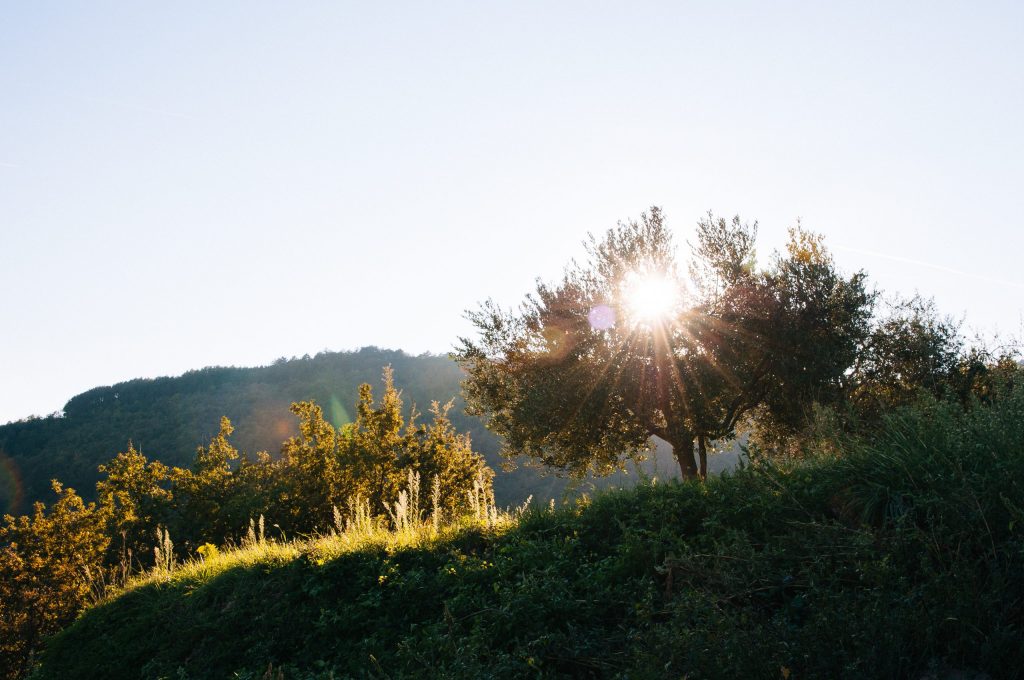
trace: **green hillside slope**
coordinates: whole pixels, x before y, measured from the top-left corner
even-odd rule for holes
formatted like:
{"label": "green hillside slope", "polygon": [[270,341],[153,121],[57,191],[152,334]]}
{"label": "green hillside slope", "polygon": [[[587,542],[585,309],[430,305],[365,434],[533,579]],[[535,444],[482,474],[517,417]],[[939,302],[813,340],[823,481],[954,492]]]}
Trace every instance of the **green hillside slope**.
{"label": "green hillside slope", "polygon": [[348,542],[344,536],[291,545],[262,544],[169,574],[156,575],[89,611],[50,643],[37,678],[327,678],[360,677],[877,678],[970,677],[1015,678],[1024,673],[1024,396],[1020,390],[995,404],[960,415],[955,407],[933,405],[889,420],[885,431],[869,444],[828,442],[827,453],[782,466],[763,463],[702,484],[670,482],[599,495],[595,501],[553,511],[541,508],[503,526],[470,525],[436,536],[429,529],[412,538]]}
{"label": "green hillside slope", "polygon": [[[90,390],[67,401],[62,414],[0,425],[0,512],[24,512],[34,500],[50,500],[50,479],[57,478],[90,498],[98,476],[97,467],[125,449],[130,440],[148,457],[171,465],[188,466],[197,448],[217,432],[221,415],[227,415],[236,426],[235,446],[250,453],[265,450],[276,454],[282,442],[297,432],[297,422],[287,409],[291,402],[312,399],[319,403],[336,426],[348,421],[361,383],[379,384],[382,368],[391,364],[408,409],[414,403],[424,412],[433,400],[457,399],[451,418],[458,430],[471,432],[475,446],[497,470],[499,442],[476,419],[464,415],[460,398],[461,371],[448,357],[429,355],[411,356],[399,351],[365,348],[355,352],[328,352],[254,368],[217,367],[191,371],[179,377],[139,379]],[[495,489],[504,503],[535,492],[558,494],[562,485],[527,471],[501,479]]]}

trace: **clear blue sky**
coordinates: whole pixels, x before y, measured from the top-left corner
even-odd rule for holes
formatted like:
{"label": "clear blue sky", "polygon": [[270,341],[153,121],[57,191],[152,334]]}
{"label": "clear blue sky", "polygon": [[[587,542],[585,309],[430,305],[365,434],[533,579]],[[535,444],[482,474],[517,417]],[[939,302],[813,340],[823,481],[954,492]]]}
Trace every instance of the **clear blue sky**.
{"label": "clear blue sky", "polygon": [[369,345],[445,353],[468,328],[461,312],[487,297],[516,304],[538,276],[555,278],[586,236],[661,204],[683,245],[706,210],[760,220],[762,257],[779,247],[794,220],[824,234],[844,270],[866,269],[881,290],[933,294],[940,309],[985,332],[1019,333],[1024,302],[1024,3],[472,2],[460,3],[101,3],[4,3],[0,20],[0,422],[59,409],[72,395],[94,386],[214,365],[257,365],[288,356]]}

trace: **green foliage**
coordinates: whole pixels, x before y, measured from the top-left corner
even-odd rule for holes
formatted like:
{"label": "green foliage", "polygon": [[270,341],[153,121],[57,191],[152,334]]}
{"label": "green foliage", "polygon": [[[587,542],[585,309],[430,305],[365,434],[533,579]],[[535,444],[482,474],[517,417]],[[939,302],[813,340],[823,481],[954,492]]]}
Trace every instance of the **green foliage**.
{"label": "green foliage", "polygon": [[232,464],[239,458],[239,454],[229,441],[234,429],[228,417],[222,417],[219,432],[206,447],[198,447],[191,469],[174,468],[169,472],[172,487],[174,527],[176,536],[193,545],[199,544],[205,535],[211,540],[222,541],[235,530],[246,517],[232,516],[230,509],[236,497],[242,496]]}
{"label": "green foliage", "polygon": [[832,432],[855,432],[868,437],[884,428],[886,419],[899,409],[913,406],[923,400],[935,399],[956,401],[960,409],[969,410],[978,402],[988,404],[1019,382],[1022,371],[1019,343],[1009,343],[994,349],[977,340],[970,344],[960,331],[960,324],[939,315],[932,301],[916,296],[909,299],[897,298],[888,302],[884,311],[872,320],[870,332],[856,352],[853,364],[829,395],[815,397],[812,411],[791,420],[787,427],[773,429],[771,418],[760,418],[753,440],[774,448],[787,444],[789,453],[806,446],[809,441],[821,439],[813,430],[828,420]]}
{"label": "green foliage", "polygon": [[440,516],[455,517],[471,509],[468,495],[478,485],[489,493],[495,475],[483,459],[473,451],[468,433],[458,434],[447,415],[451,409],[453,402],[442,405],[435,401],[430,408],[432,419],[431,424],[417,427],[412,434],[413,443],[410,447],[414,460],[414,466],[422,484],[420,492],[422,497],[434,496],[433,504]]}
{"label": "green foliage", "polygon": [[271,670],[290,678],[373,677],[863,678],[955,677],[1019,678],[1022,661],[1024,576],[1024,390],[1003,387],[992,398],[965,411],[955,403],[934,400],[890,413],[872,439],[839,438],[829,450],[787,463],[755,450],[751,467],[700,484],[670,483],[599,495],[591,502],[554,510],[532,510],[510,525],[467,524],[436,534],[428,524],[409,538],[348,541],[342,535],[300,545],[262,544],[138,584],[121,595],[88,611],[49,645],[39,677],[130,677],[263,678]]}
{"label": "green foliage", "polygon": [[762,407],[755,418],[756,428],[790,432],[798,431],[804,424],[813,405],[839,404],[845,400],[845,380],[857,361],[859,353],[869,334],[874,296],[866,290],[866,275],[861,271],[846,279],[837,271],[821,237],[798,228],[790,230],[786,257],[777,256],[773,267],[765,275],[768,290],[777,301],[769,322],[772,329],[757,340],[772,345],[768,353],[772,366]]}
{"label": "green foliage", "polygon": [[117,454],[114,459],[99,467],[99,471],[106,476],[96,486],[99,503],[109,517],[109,534],[112,538],[110,560],[116,555],[125,554],[131,555],[144,564],[151,564],[145,555],[152,542],[152,533],[156,527],[166,521],[173,496],[169,488],[171,477],[168,467],[157,461],[150,461],[129,443],[128,451]]}
{"label": "green foliage", "polygon": [[346,455],[355,467],[356,475],[360,482],[360,494],[368,500],[373,511],[378,514],[385,514],[397,497],[399,487],[404,482],[405,470],[413,464],[412,453],[407,445],[401,398],[394,386],[392,373],[388,368],[384,375],[385,388],[379,406],[375,407],[371,388],[368,384],[361,387],[355,424],[346,432]]}
{"label": "green foliage", "polygon": [[0,678],[19,678],[29,669],[42,639],[54,633],[70,622],[102,587],[104,582],[102,559],[110,541],[107,531],[107,517],[93,504],[86,505],[74,491],[55,482],[52,487],[58,498],[48,511],[40,501],[35,504],[33,515],[17,517],[6,515],[0,528]]}
{"label": "green foliage", "polygon": [[[288,534],[322,532],[334,525],[337,508],[347,509],[351,503],[367,502],[372,517],[389,518],[411,473],[419,480],[415,493],[422,498],[430,497],[435,479],[439,485],[439,512],[453,516],[468,511],[467,495],[480,477],[489,492],[492,474],[481,456],[472,450],[468,435],[458,434],[447,416],[447,409],[435,404],[432,409],[433,421],[428,425],[417,425],[415,411],[407,423],[403,415],[403,404],[389,368],[384,370],[384,391],[378,404],[368,383],[361,386],[356,421],[336,429],[327,423],[319,406],[312,402],[295,403],[292,410],[300,419],[300,434],[284,443],[282,456],[277,462],[266,457],[246,462],[238,469],[237,493],[247,501],[248,518],[263,514]],[[225,536],[206,536],[205,540],[223,540]],[[198,525],[192,518],[185,524]]]}
{"label": "green foliage", "polygon": [[[753,246],[757,227],[708,217],[699,224],[690,268],[692,293],[679,274],[671,237],[659,209],[654,208],[639,221],[620,224],[599,239],[591,237],[588,263],[571,267],[557,285],[540,284],[517,312],[505,312],[490,301],[469,316],[480,336],[463,340],[456,357],[468,374],[464,385],[470,412],[488,417],[488,428],[503,437],[506,454],[522,454],[574,474],[606,473],[621,465],[622,456],[641,456],[654,435],[672,444],[683,477],[706,477],[706,449],[713,440],[732,440],[742,419],[752,416],[776,429],[796,430],[814,402],[829,403],[841,395],[842,382],[867,334],[872,301],[862,273],[846,278],[838,273],[819,236],[793,229],[786,257],[779,254],[765,271],[756,269]],[[664,308],[652,319],[637,311],[636,282],[649,297],[652,280],[662,289]],[[700,464],[693,453],[696,440]]]}
{"label": "green foliage", "polygon": [[964,342],[957,323],[939,316],[932,301],[916,296],[910,299],[896,299],[888,305],[887,313],[876,320],[872,331],[858,357],[850,383],[850,399],[860,421],[869,426],[877,425],[883,416],[898,407],[907,405],[917,400],[922,391],[940,398],[949,389],[963,355]]}
{"label": "green foliage", "polygon": [[264,511],[291,531],[312,531],[315,527],[329,527],[332,507],[343,502],[351,493],[351,475],[344,475],[339,454],[337,431],[324,419],[322,409],[315,402],[301,402],[292,405],[291,410],[299,419],[299,436],[290,438],[283,446],[281,459],[274,465],[277,488],[272,491],[271,503]]}

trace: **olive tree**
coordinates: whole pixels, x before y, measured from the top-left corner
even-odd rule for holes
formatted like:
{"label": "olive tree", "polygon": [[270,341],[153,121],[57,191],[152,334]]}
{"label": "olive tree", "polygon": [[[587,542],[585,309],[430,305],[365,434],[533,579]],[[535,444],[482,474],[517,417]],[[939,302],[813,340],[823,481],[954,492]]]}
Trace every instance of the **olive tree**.
{"label": "olive tree", "polygon": [[820,237],[798,228],[791,231],[786,253],[774,255],[767,268],[759,270],[755,256],[756,225],[708,217],[698,222],[688,268],[682,268],[661,210],[654,207],[637,221],[625,222],[586,242],[587,261],[571,264],[557,284],[540,283],[516,310],[505,310],[491,300],[467,314],[479,335],[462,339],[454,355],[467,374],[464,386],[469,412],[484,416],[490,429],[503,437],[506,455],[524,455],[572,474],[607,473],[648,449],[652,435],[670,443],[684,478],[705,477],[708,444],[733,438],[742,419],[756,411],[770,416],[776,426],[795,426],[810,403],[840,393],[843,379],[868,331],[872,299],[861,273],[846,277],[838,273]]}

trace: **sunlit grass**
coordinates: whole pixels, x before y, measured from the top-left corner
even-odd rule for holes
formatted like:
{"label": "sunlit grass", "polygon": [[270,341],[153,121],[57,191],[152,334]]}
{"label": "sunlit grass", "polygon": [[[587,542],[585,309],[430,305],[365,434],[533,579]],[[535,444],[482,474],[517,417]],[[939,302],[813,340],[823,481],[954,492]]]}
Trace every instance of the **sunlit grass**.
{"label": "sunlit grass", "polygon": [[207,581],[231,569],[242,567],[250,567],[260,564],[284,564],[301,556],[308,541],[297,541],[281,542],[268,539],[257,543],[219,549],[216,554],[205,557],[197,555],[169,568],[157,567],[131,577],[124,587],[109,594],[107,599],[115,599],[122,594],[145,586],[170,583]]}
{"label": "sunlit grass", "polygon": [[371,515],[369,502],[358,497],[351,502],[346,512],[334,507],[334,527],[312,536],[285,541],[267,537],[264,531],[265,519],[252,520],[247,534],[239,544],[217,547],[207,544],[199,547],[197,553],[178,563],[168,556],[172,546],[166,531],[158,534],[164,548],[157,547],[157,563],[153,568],[129,578],[122,588],[112,589],[104,599],[108,600],[144,586],[176,583],[205,582],[231,569],[281,565],[302,557],[321,565],[348,554],[374,549],[392,552],[408,549],[429,548],[448,541],[468,530],[485,531],[498,534],[513,526],[529,506],[530,500],[518,508],[503,510],[496,507],[492,493],[487,493],[482,479],[478,479],[473,491],[469,492],[469,511],[456,517],[443,518],[437,508],[436,484],[432,510],[421,509],[415,489],[419,488],[419,475],[410,472],[406,490],[402,491],[390,514],[390,521]]}

